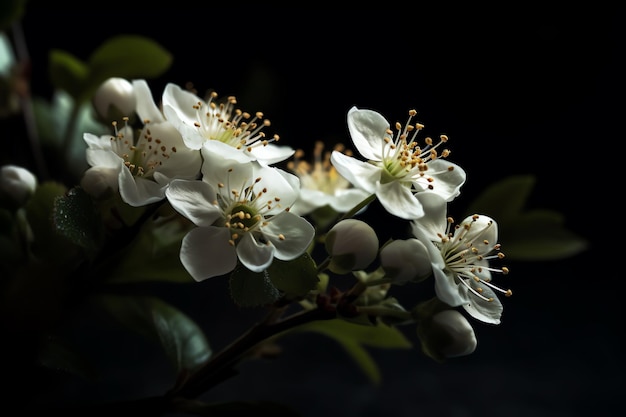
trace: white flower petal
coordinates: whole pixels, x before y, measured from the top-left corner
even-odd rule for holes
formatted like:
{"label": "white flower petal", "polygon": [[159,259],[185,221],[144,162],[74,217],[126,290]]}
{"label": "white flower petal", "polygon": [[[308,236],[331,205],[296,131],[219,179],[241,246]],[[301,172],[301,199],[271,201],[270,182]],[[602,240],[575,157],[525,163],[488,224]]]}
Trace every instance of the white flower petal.
{"label": "white flower petal", "polygon": [[85,152],[86,156],[86,160],[91,167],[98,167],[114,169],[121,169],[124,163],[123,159],[114,152],[110,150],[88,148]]}
{"label": "white flower petal", "polygon": [[111,150],[111,135],[104,135],[100,136],[89,133],[83,133],[83,139],[88,146],[89,149],[107,150]]}
{"label": "white flower petal", "polygon": [[229,229],[222,227],[214,227],[212,226],[195,228],[188,232],[182,241],[180,253],[180,259],[184,267],[196,281],[202,281],[209,278],[222,275],[230,272],[235,268],[237,261],[237,255],[234,247],[229,244],[230,234]]}
{"label": "white flower petal", "polygon": [[397,181],[384,184],[376,183],[376,195],[382,206],[391,214],[400,218],[408,220],[418,219],[425,214],[420,202],[416,199],[408,184]]}
{"label": "white flower petal", "polygon": [[435,280],[435,291],[438,298],[445,303],[453,307],[464,305],[468,304],[471,296],[468,294],[464,285],[456,281],[455,275],[440,268],[435,268],[433,265],[433,273]]}
{"label": "white flower petal", "polygon": [[173,180],[165,192],[167,198],[173,208],[197,226],[211,226],[221,215],[220,208],[212,204],[217,199],[216,193],[211,185],[199,180]]}
{"label": "white flower petal", "polygon": [[[202,166],[203,179],[214,186],[222,184],[229,190],[234,190],[241,191],[255,180],[253,166],[249,160],[236,160],[231,158],[227,158],[222,154],[212,151],[212,147],[207,146],[202,148],[202,153],[204,160]],[[219,143],[216,141],[208,141],[207,143]]]}
{"label": "white flower petal", "polygon": [[466,312],[476,319],[486,323],[495,324],[500,324],[503,310],[502,304],[496,295],[494,291],[484,284],[479,283],[472,279],[468,279],[467,282],[474,288],[482,287],[482,293],[480,294],[487,298],[491,298],[491,301],[484,300],[476,296],[471,295],[467,298],[471,301],[462,305]]}
{"label": "white flower petal", "polygon": [[246,152],[250,157],[260,161],[268,165],[274,164],[285,160],[292,156],[296,152],[293,148],[286,146],[279,146],[272,144],[268,144],[264,146],[254,146],[250,152],[246,151]]}
{"label": "white flower petal", "polygon": [[172,124],[167,122],[152,124],[151,122],[147,127],[150,131],[152,137],[161,141],[161,146],[165,146],[165,151],[168,156],[157,170],[169,178],[175,178],[192,179],[198,177],[201,169],[202,159],[200,152],[189,148],[185,145],[182,137]]}
{"label": "white flower petal", "polygon": [[177,85],[172,83],[168,83],[165,88],[162,97],[162,105],[165,118],[173,124],[183,137],[185,143],[189,148],[197,150],[201,148],[205,139],[194,124],[197,120],[197,114],[196,109],[199,99],[195,94],[184,90]]}
{"label": "white flower petal", "polygon": [[385,137],[389,135],[386,132],[390,125],[388,121],[380,114],[372,110],[361,110],[353,106],[349,111],[347,117],[348,128],[353,142],[356,148],[363,157],[368,160],[382,161],[382,151]]}
{"label": "white flower petal", "polygon": [[436,193],[428,191],[416,193],[415,197],[420,203],[424,211],[424,215],[412,222],[412,230],[414,235],[419,239],[425,242],[436,241],[440,240],[439,234],[445,233],[446,223],[446,202],[441,196]]}
{"label": "white flower petal", "polygon": [[[446,160],[440,159],[436,159],[428,162],[428,169],[427,174],[435,180],[428,184],[433,187],[432,191],[442,196],[447,201],[451,201],[460,194],[460,190],[466,179],[466,172],[459,166]],[[417,191],[428,191],[431,188],[424,188],[423,182],[415,181],[414,185]]]}
{"label": "white flower petal", "polygon": [[236,246],[236,250],[240,261],[245,267],[254,272],[262,272],[270,266],[273,260],[275,249],[273,245],[265,243],[259,242],[254,238],[253,233],[245,233]]}
{"label": "white flower petal", "polygon": [[205,153],[212,153],[219,156],[224,159],[234,160],[241,163],[249,162],[253,159],[249,153],[244,153],[243,151],[223,142],[216,140],[205,140],[201,147],[202,155],[205,155]]}
{"label": "white flower petal", "polygon": [[165,119],[159,108],[155,102],[151,91],[146,81],[142,79],[137,80],[133,80],[132,83],[136,101],[136,113],[142,121],[148,120],[152,123],[157,123],[165,121]]}
{"label": "white flower petal", "polygon": [[167,186],[159,184],[151,179],[146,179],[142,177],[134,177],[127,167],[123,167],[120,171],[118,181],[120,194],[123,200],[128,204],[132,206],[137,207],[153,203],[162,200],[165,196],[165,190]]}
{"label": "white flower petal", "polygon": [[337,151],[333,151],[331,155],[331,162],[339,173],[343,177],[356,187],[364,190],[371,194],[375,193],[375,183],[381,178],[381,169],[369,163],[361,161]]}
{"label": "white flower petal", "polygon": [[285,211],[271,218],[268,224],[262,228],[262,232],[265,238],[271,241],[276,249],[274,256],[281,260],[289,260],[294,259],[303,254],[307,249],[315,235],[315,229],[307,220],[291,212]]}

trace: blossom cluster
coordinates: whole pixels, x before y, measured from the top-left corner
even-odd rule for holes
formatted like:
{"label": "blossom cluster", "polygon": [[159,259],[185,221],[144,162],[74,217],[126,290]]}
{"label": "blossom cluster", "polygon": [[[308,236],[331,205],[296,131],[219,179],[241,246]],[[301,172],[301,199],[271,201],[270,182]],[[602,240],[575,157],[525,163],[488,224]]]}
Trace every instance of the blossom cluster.
{"label": "blossom cluster", "polygon": [[[389,286],[399,286],[433,277],[436,296],[446,311],[461,306],[471,317],[486,323],[499,324],[503,307],[496,294],[510,295],[511,291],[492,284],[492,273],[507,274],[508,268],[491,266],[490,262],[502,258],[496,221],[484,214],[469,216],[457,225],[446,215],[448,203],[456,198],[466,180],[466,173],[460,166],[448,160],[447,136],[419,138],[424,125],[415,121],[417,112],[410,109],[406,122],[392,124],[377,111],[352,107],[347,114],[347,124],[352,142],[361,158],[339,146],[323,155],[323,143],[317,143],[314,163],[303,162],[301,150],[279,144],[279,136],[266,133],[270,123],[261,112],[251,114],[239,109],[235,96],[220,100],[216,92],[202,98],[195,92],[170,83],[165,88],[159,102],[155,101],[146,81],[111,78],[95,94],[94,104],[103,117],[125,112],[124,125],[114,122],[114,135],[84,134],[90,168],[85,172],[81,185],[96,198],[113,190],[130,206],[142,206],[165,200],[181,215],[194,225],[181,240],[180,262],[196,282],[230,273],[240,266],[255,273],[265,273],[275,260],[292,261],[310,251],[322,226],[313,214],[324,207],[342,216],[324,236],[328,259],[317,268],[321,274],[325,268],[336,274],[353,274],[369,288],[382,289],[383,296],[360,308],[362,312],[386,301]],[[381,248],[374,229],[355,216],[376,199],[390,215],[409,222],[414,238],[388,241]],[[471,329],[463,316],[445,314],[454,318],[455,328]],[[375,272],[365,271],[378,256],[380,266]],[[436,309],[428,314],[429,323],[437,323],[436,316],[442,312]],[[418,308],[412,311],[413,319],[423,318]],[[466,344],[459,350],[464,354],[474,350]],[[139,128],[133,128],[132,120],[138,121]]]}

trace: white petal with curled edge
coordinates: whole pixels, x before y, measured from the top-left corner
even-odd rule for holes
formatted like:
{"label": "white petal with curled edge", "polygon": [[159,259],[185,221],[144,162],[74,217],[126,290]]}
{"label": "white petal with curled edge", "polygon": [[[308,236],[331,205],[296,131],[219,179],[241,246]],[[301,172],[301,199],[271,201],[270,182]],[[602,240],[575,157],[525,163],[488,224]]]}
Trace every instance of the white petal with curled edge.
{"label": "white petal with curled edge", "polygon": [[387,131],[390,126],[389,122],[378,112],[371,110],[363,110],[353,107],[349,110],[347,118],[348,127],[353,143],[361,155],[367,160],[382,161],[382,151],[384,143],[384,138],[388,136]]}
{"label": "white petal with curled edge", "polygon": [[293,213],[285,211],[273,217],[272,217],[268,224],[263,227],[263,233],[265,237],[272,242],[276,249],[274,256],[281,260],[292,260],[303,254],[309,246],[315,234],[315,229],[307,220]]}
{"label": "white petal with curled edge", "polygon": [[212,203],[217,199],[216,194],[212,186],[200,180],[173,180],[170,184],[165,193],[168,200],[174,209],[192,222],[197,226],[210,226],[221,216],[222,211]]}
{"label": "white petal with curled edge", "polygon": [[245,267],[254,272],[262,272],[270,266],[273,260],[275,249],[273,245],[261,242],[259,242],[254,238],[253,233],[245,233],[236,246],[236,250],[240,261]]}

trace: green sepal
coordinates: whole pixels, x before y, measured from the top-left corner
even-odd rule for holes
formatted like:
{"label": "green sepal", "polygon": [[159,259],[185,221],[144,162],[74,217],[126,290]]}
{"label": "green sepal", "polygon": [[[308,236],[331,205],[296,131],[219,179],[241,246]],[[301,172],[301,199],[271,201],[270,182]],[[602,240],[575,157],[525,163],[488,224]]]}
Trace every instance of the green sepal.
{"label": "green sepal", "polygon": [[430,299],[422,302],[418,304],[410,310],[411,314],[416,321],[428,320],[434,315],[442,311],[451,309],[452,307],[442,301],[437,297],[433,297]]}
{"label": "green sepal", "polygon": [[564,227],[564,218],[562,214],[551,210],[524,210],[529,196],[536,182],[536,178],[532,175],[518,175],[505,178],[485,189],[468,207],[467,214],[482,214],[490,216],[497,222],[499,229],[499,240],[503,246],[503,251],[508,259],[523,261],[554,260],[573,256],[587,249],[588,241]]}
{"label": "green sepal", "polygon": [[299,257],[290,261],[283,261],[275,259],[267,270],[269,278],[274,286],[284,293],[287,298],[297,298],[306,296],[311,291],[317,287],[319,280],[315,263],[309,254],[305,252]]}
{"label": "green sepal", "polygon": [[81,187],[77,186],[69,190],[66,194],[55,199],[52,214],[52,218],[54,226],[59,233],[69,239],[73,243],[83,248],[88,256],[92,257],[102,245],[104,238],[104,228],[101,219],[100,213],[90,195],[85,192]]}
{"label": "green sepal", "polygon": [[185,372],[194,371],[206,363],[213,353],[201,328],[188,316],[173,306],[156,297],[140,296],[100,295],[94,298],[94,301],[115,318],[130,329],[160,343],[171,362],[177,372]]}
{"label": "green sepal", "polygon": [[281,293],[271,281],[267,270],[259,273],[251,271],[243,266],[239,264],[231,274],[229,280],[230,294],[234,302],[238,305],[244,307],[254,307],[272,304],[280,298]]}
{"label": "green sepal", "polygon": [[347,254],[336,255],[332,256],[328,269],[334,273],[342,275],[349,274],[353,269],[356,263],[356,255],[353,253],[345,253]]}
{"label": "green sepal", "polygon": [[396,328],[380,323],[370,326],[351,323],[341,319],[330,319],[310,322],[293,329],[294,332],[305,331],[320,333],[337,341],[348,353],[373,384],[381,383],[381,376],[379,368],[365,346],[383,349],[410,349],[412,344],[401,331]]}

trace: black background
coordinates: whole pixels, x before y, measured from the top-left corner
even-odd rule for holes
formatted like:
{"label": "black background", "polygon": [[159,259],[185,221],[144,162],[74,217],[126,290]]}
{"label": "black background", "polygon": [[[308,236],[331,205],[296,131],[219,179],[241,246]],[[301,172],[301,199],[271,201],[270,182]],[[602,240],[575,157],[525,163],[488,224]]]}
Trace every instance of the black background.
{"label": "black background", "polygon": [[[168,8],[117,6],[75,9],[34,1],[29,4],[22,23],[33,65],[33,94],[48,94],[47,51],[51,48],[64,49],[83,59],[111,35],[124,33],[148,35],[174,54],[173,66],[163,77],[149,81],[157,98],[167,81],[182,85],[190,80],[200,92],[212,88],[222,96],[235,95],[243,109],[264,112],[285,144],[311,151],[315,140],[349,143],[345,117],[350,106],[377,109],[391,121],[404,120],[408,109],[415,107],[428,135],[449,135],[450,159],[465,168],[469,176],[457,203],[460,208],[486,186],[511,174],[536,174],[537,184],[528,205],[564,212],[568,228],[591,241],[590,249],[571,259],[513,264],[509,283],[515,296],[505,299],[502,324],[496,327],[474,323],[479,342],[476,353],[439,365],[417,351],[373,351],[382,368],[383,384],[374,388],[333,341],[314,335],[284,338],[285,353],[274,360],[244,363],[240,375],[207,394],[206,400],[276,400],[293,406],[305,416],[330,415],[393,416],[561,416],[608,415],[618,404],[623,388],[623,306],[624,274],[621,268],[620,204],[621,180],[617,173],[621,158],[623,99],[623,12],[582,7],[548,11],[540,8],[390,9],[330,9],[194,7],[184,2],[173,2]],[[69,380],[43,396],[57,403],[157,395],[170,387],[172,375],[161,353],[142,339],[113,328],[99,328],[85,315],[74,323],[104,374],[96,383]],[[180,289],[171,299],[206,328],[208,337],[216,351],[258,317],[259,311],[236,308],[228,301],[226,280],[215,279]]]}

